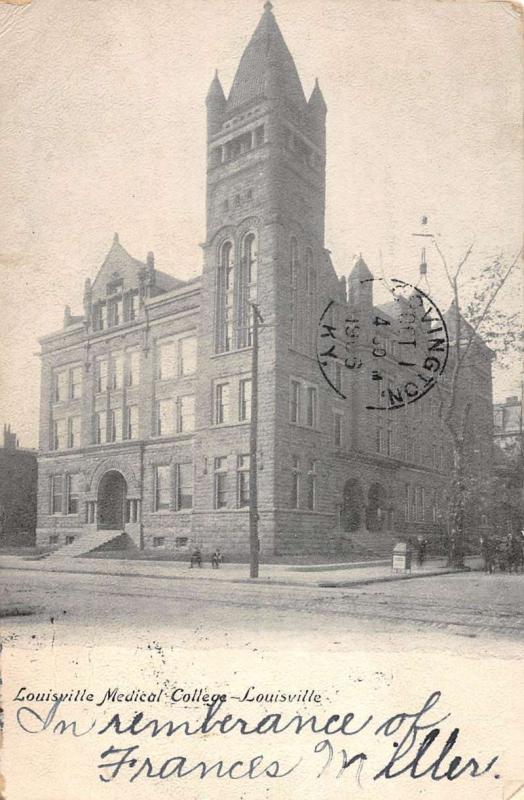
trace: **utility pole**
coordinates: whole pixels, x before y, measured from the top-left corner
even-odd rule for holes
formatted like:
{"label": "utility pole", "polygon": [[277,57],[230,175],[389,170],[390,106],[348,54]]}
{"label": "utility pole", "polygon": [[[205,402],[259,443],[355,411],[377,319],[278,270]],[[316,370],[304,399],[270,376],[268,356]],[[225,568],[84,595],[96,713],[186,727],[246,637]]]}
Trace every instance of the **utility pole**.
{"label": "utility pole", "polygon": [[252,350],[251,373],[251,404],[250,427],[250,461],[249,484],[249,530],[250,552],[250,578],[258,578],[259,572],[259,549],[257,487],[257,437],[258,415],[258,341],[259,327],[263,320],[256,304],[250,301],[249,305],[252,311]]}

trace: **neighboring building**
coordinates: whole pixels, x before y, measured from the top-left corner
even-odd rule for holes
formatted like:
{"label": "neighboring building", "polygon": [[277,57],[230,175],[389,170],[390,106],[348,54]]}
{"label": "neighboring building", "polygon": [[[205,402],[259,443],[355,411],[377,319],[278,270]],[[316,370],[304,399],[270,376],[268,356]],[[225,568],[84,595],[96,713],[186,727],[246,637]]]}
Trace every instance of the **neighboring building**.
{"label": "neighboring building", "polygon": [[518,396],[511,396],[506,399],[504,403],[497,403],[493,405],[494,415],[494,442],[501,450],[516,454],[521,451],[522,435],[522,402]]}
{"label": "neighboring building", "polygon": [[[325,130],[326,106],[317,81],[308,101],[268,2],[265,11],[243,55],[227,99],[216,74],[207,96],[208,167],[207,172],[207,220],[202,277],[184,283],[157,270],[151,253],[143,263],[131,257],[116,238],[93,284],[86,282],[83,317],[73,317],[67,308],[63,331],[43,337],[38,538],[40,544],[62,544],[96,530],[125,531],[139,547],[179,549],[220,545],[225,552],[248,552],[249,460],[252,328],[249,300],[256,301],[263,319],[259,353],[258,484],[259,533],[262,553],[333,549],[347,537],[438,532],[445,514],[451,452],[437,417],[434,393],[398,412],[368,411],[360,401],[365,394],[343,369],[333,367],[332,384],[350,393],[347,401],[322,378],[317,361],[318,318],[331,299],[340,325],[349,312],[374,313],[371,274],[361,257],[347,279],[337,277],[324,241],[326,143]],[[491,360],[487,352],[478,371],[482,409],[488,408],[488,429],[480,428],[488,465],[491,448]],[[393,380],[399,357],[390,343],[385,360],[388,376]],[[393,320],[396,312],[384,307],[379,311]]]}
{"label": "neighboring building", "polygon": [[494,405],[494,471],[496,479],[495,499],[492,513],[493,529],[496,535],[519,532],[524,524],[524,466],[522,448],[522,403],[518,396],[510,396],[505,401]]}
{"label": "neighboring building", "polygon": [[20,448],[17,436],[11,432],[10,426],[4,425],[3,434],[3,445],[0,449],[0,547],[9,546],[30,546],[35,544],[37,484],[37,462],[36,451],[28,449]]}

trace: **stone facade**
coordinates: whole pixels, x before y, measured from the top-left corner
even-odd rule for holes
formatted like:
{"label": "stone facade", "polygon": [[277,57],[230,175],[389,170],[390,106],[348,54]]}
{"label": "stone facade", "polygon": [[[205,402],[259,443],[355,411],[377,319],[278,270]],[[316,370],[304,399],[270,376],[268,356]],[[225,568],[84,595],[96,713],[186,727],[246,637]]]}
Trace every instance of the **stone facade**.
{"label": "stone facade", "polygon": [[[359,258],[347,281],[338,278],[324,243],[326,142],[325,133],[326,106],[317,82],[307,101],[291,56],[268,4],[242,57],[227,100],[217,75],[208,92],[207,222],[202,276],[186,283],[157,271],[151,252],[143,263],[127,254],[117,236],[93,284],[86,281],[83,316],[74,317],[67,308],[62,331],[43,338],[38,511],[38,543],[58,545],[97,528],[123,529],[138,547],[188,550],[199,543],[206,551],[218,545],[227,554],[248,552],[251,340],[250,302],[256,302],[263,321],[259,336],[258,377],[258,497],[259,531],[262,554],[334,550],[358,535],[375,537],[438,532],[446,505],[450,450],[438,421],[431,396],[392,414],[367,411],[361,401],[366,389],[344,373],[345,398],[322,378],[317,357],[320,313],[333,300],[340,321],[350,312],[370,316],[374,310],[368,266]],[[491,404],[491,366],[486,353],[481,394]],[[388,351],[388,374],[395,375],[396,358]]]}

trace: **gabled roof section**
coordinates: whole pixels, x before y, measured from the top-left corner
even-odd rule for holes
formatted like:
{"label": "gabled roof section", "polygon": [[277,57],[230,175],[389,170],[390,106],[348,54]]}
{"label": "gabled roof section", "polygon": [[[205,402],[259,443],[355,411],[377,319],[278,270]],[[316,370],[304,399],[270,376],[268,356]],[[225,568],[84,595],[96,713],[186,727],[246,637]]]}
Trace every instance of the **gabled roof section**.
{"label": "gabled roof section", "polygon": [[276,92],[280,97],[285,97],[301,110],[306,106],[306,100],[295,64],[273,14],[271,2],[266,2],[263,15],[242,56],[227,100],[226,113],[262,96],[273,96]]}

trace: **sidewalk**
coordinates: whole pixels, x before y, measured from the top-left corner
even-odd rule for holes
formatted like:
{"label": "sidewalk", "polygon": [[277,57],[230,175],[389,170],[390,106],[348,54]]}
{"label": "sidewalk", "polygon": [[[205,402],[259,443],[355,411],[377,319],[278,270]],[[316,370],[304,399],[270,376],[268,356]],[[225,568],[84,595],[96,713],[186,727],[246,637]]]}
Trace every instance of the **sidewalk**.
{"label": "sidewalk", "polygon": [[[188,562],[161,562],[108,559],[71,558],[31,560],[25,557],[4,554],[0,559],[0,569],[11,569],[41,572],[80,574],[96,574],[122,577],[126,576],[183,580],[198,580],[237,583],[256,583],[268,585],[291,585],[327,588],[348,588],[375,583],[424,578],[460,572],[447,566],[444,559],[429,560],[420,568],[416,567],[409,573],[393,573],[389,562],[380,561],[340,564],[306,565],[260,564],[259,579],[249,579],[249,564],[224,564],[218,569],[213,569],[207,563],[201,568],[190,569]],[[466,559],[467,569],[478,569],[482,563],[480,557],[474,556]]]}

